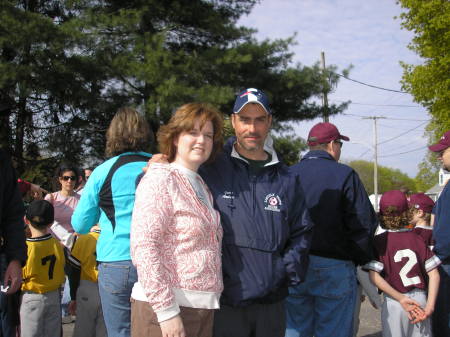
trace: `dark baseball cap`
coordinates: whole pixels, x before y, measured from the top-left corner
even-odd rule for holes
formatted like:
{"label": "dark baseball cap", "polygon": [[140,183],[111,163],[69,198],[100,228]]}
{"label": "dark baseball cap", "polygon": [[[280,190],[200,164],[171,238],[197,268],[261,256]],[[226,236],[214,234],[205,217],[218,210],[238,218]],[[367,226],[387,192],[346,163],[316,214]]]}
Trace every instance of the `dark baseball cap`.
{"label": "dark baseball cap", "polygon": [[435,203],[430,197],[423,193],[418,193],[416,194],[411,195],[408,203],[410,208],[411,207],[424,211],[426,213],[431,213]]}
{"label": "dark baseball cap", "polygon": [[398,190],[390,190],[392,191],[385,192],[382,196],[380,200],[380,214],[384,215],[393,216],[398,216],[408,210],[408,202],[405,194]]}
{"label": "dark baseball cap", "polygon": [[269,102],[268,98],[264,92],[258,89],[252,88],[248,88],[238,94],[236,98],[233,110],[233,113],[239,113],[246,104],[251,103],[256,103],[262,106],[267,113],[271,115],[271,111],[269,106]]}
{"label": "dark baseball cap", "polygon": [[446,148],[450,147],[450,130],[446,132],[445,132],[443,136],[441,138],[439,142],[433,145],[429,146],[429,149],[433,152],[439,152],[446,149]]}
{"label": "dark baseball cap", "polygon": [[53,205],[49,202],[45,200],[36,200],[31,202],[26,211],[26,218],[34,224],[41,226],[45,226],[54,223],[54,210]]}
{"label": "dark baseball cap", "polygon": [[322,122],[317,124],[313,126],[308,135],[308,145],[313,146],[320,144],[324,144],[337,139],[341,139],[345,141],[350,141],[349,137],[340,134],[339,130],[337,128],[334,124],[326,122]]}

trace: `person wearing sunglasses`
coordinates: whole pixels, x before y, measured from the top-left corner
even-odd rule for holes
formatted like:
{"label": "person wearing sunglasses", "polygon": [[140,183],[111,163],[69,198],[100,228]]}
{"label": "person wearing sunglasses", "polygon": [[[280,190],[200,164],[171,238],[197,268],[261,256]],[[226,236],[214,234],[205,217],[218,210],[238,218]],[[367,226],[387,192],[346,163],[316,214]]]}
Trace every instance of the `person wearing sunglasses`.
{"label": "person wearing sunglasses", "polygon": [[60,188],[57,192],[46,194],[45,200],[49,201],[54,206],[55,212],[55,220],[70,232],[74,232],[71,222],[71,216],[78,203],[80,196],[75,190],[79,182],[79,172],[77,168],[71,164],[63,163],[56,170],[55,178],[56,186]]}
{"label": "person wearing sunglasses", "polygon": [[[78,187],[80,175],[78,168],[71,164],[67,163],[63,163],[56,169],[55,176],[55,186],[60,189],[53,193],[46,194],[45,200],[49,201],[54,206],[54,220],[57,222],[69,232],[72,233],[74,232],[71,222],[72,215],[80,199],[80,195],[74,190]],[[69,314],[68,307],[70,300],[70,288],[68,280],[66,282],[61,303],[62,307],[63,323],[68,323],[72,322],[72,318]],[[57,240],[62,240],[50,228],[49,231]]]}

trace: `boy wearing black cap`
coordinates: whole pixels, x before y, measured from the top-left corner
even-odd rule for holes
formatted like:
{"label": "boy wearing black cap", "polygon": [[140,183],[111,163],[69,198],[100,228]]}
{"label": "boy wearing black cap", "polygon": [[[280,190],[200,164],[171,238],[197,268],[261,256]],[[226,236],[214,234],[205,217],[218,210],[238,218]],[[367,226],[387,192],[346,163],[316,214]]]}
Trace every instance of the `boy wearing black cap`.
{"label": "boy wearing black cap", "polygon": [[31,203],[26,211],[25,222],[29,228],[31,233],[31,237],[26,239],[28,258],[26,264],[23,268],[22,302],[20,310],[21,324],[21,337],[39,337],[43,336],[50,337],[60,337],[61,333],[61,323],[60,288],[65,280],[64,268],[65,260],[63,249],[57,240],[52,237],[47,231],[48,227],[51,226],[54,220],[54,210],[52,205],[48,201],[42,200],[36,200]]}
{"label": "boy wearing black cap", "polygon": [[382,309],[381,316],[383,332],[383,336],[408,337],[432,337],[429,317],[433,313],[439,286],[439,275],[437,267],[442,263],[427,246],[420,237],[407,228],[409,223],[408,212],[408,203],[405,195],[400,191],[394,190],[383,193],[380,203],[380,224],[387,231],[376,236],[374,241],[377,258],[364,266],[370,270],[370,279],[378,288],[384,292],[385,298]]}
{"label": "boy wearing black cap", "polygon": [[410,224],[414,226],[413,231],[422,238],[428,247],[432,250],[434,245],[434,241],[432,237],[433,228],[431,222],[431,214],[435,203],[432,199],[423,193],[418,193],[410,196],[408,203],[410,210]]}

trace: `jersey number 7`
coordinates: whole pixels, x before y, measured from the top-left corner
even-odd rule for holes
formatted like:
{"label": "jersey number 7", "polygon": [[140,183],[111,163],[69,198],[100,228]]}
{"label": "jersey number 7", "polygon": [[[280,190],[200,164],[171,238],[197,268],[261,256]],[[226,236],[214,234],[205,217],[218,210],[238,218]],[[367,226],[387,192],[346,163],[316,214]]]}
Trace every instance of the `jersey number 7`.
{"label": "jersey number 7", "polygon": [[48,261],[50,261],[50,263],[48,272],[48,276],[50,280],[53,279],[54,268],[56,261],[56,256],[52,254],[52,255],[45,256],[45,257],[41,259],[41,262],[43,266],[47,264]]}

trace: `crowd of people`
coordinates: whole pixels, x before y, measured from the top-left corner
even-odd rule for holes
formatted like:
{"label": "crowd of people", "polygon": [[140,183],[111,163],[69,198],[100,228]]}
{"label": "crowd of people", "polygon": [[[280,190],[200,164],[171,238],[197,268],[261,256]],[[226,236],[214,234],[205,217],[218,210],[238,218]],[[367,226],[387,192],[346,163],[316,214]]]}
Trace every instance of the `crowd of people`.
{"label": "crowd of people", "polygon": [[[309,150],[295,166],[287,167],[275,151],[270,133],[273,117],[268,98],[260,89],[249,88],[237,95],[230,119],[235,135],[223,143],[223,116],[215,107],[204,103],[188,103],[178,108],[168,123],[160,127],[157,138],[160,154],[150,155],[150,129],[145,117],[132,108],[120,108],[109,125],[105,152],[109,159],[95,168],[80,169],[72,164],[61,164],[55,175],[55,192],[51,193],[16,177],[10,158],[0,149],[0,217],[2,265],[0,305],[0,336],[62,336],[62,323],[75,320],[74,336],[147,337],[327,337],[351,337],[357,334],[361,287],[376,287],[384,298],[382,306],[376,290],[366,292],[374,294],[371,303],[381,306],[382,336],[421,336],[450,337],[450,235],[449,184],[436,203],[423,193],[407,195],[400,191],[387,191],[381,197],[379,215],[374,209],[356,172],[339,161],[344,142],[349,140],[332,123],[318,123],[310,130],[307,140]],[[437,153],[445,168],[450,170],[450,134],[449,130],[430,150]],[[35,199],[25,209],[22,197],[26,192]]]}

